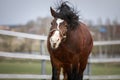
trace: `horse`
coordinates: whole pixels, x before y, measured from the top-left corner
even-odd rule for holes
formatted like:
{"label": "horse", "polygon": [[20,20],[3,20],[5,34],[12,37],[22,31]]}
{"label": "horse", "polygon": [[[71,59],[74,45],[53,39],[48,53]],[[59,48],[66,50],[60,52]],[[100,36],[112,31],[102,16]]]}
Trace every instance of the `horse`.
{"label": "horse", "polygon": [[90,55],[93,45],[93,40],[88,28],[87,27],[85,24],[80,21],[79,20],[78,12],[72,7],[67,3],[69,2],[62,2],[56,9],[56,10],[51,7],[50,6],[50,11],[53,18],[52,22],[51,20],[51,25],[48,36],[47,41],[47,45],[48,51],[50,55],[50,59],[52,67],[52,80],[60,80],[60,73],[62,70],[63,74],[63,80],[83,80],[83,73],[86,67],[86,65],[88,61],[89,53]]}

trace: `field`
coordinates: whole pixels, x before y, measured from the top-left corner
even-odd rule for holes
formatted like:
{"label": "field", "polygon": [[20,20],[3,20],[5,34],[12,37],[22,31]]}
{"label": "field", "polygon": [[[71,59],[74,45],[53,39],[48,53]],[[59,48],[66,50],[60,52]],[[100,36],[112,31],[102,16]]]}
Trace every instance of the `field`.
{"label": "field", "polygon": [[[29,60],[31,61],[27,60],[3,60],[5,61],[1,61],[0,64],[0,73],[6,73],[10,74],[8,73],[15,74],[40,74],[41,72],[41,63],[40,65],[41,61],[33,61]],[[51,69],[50,62],[46,62],[46,72],[47,74],[51,74]]]}
{"label": "field", "polygon": [[[40,61],[30,61],[26,60],[28,61],[24,60],[3,60],[5,61],[0,61],[0,74],[6,73],[7,75],[7,73],[10,74],[40,74],[41,72],[41,68]],[[90,74],[95,75],[120,75],[120,64],[116,63],[111,63],[113,64],[94,64],[90,67],[92,67],[91,71],[92,73]],[[49,62],[46,62],[46,74],[51,74],[51,66]]]}

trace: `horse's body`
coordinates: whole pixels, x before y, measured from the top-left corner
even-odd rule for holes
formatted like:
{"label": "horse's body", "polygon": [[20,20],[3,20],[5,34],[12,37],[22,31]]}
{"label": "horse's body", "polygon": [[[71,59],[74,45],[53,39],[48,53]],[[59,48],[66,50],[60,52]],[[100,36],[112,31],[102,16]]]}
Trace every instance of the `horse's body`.
{"label": "horse's body", "polygon": [[51,46],[51,41],[50,43],[51,35],[52,33],[49,34],[47,42],[48,50],[50,54],[51,61],[52,67],[52,80],[59,80],[59,77],[61,69],[63,69],[64,80],[82,80],[83,78],[83,72],[85,68],[87,63],[88,57],[92,49],[93,43],[92,38],[90,34],[89,30],[88,30],[86,25],[80,22],[79,23],[75,29],[71,30],[72,29],[67,29],[66,36],[66,38],[62,40],[61,41],[58,47],[54,49]]}

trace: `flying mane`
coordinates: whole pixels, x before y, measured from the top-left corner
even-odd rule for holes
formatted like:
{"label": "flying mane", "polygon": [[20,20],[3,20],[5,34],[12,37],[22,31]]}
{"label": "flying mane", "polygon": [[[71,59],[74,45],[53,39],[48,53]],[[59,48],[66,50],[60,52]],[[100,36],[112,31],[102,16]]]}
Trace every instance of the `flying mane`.
{"label": "flying mane", "polygon": [[67,22],[69,26],[67,27],[70,29],[76,29],[78,27],[79,23],[79,19],[78,12],[73,8],[69,6],[67,1],[65,2],[61,2],[59,6],[58,5],[56,9],[57,13],[56,17],[59,18],[63,19]]}

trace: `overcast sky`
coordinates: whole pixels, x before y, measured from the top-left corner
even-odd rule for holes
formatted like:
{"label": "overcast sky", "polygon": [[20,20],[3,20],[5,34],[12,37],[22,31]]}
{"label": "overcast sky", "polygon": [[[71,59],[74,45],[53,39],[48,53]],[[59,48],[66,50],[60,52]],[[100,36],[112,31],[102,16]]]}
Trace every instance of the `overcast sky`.
{"label": "overcast sky", "polygon": [[[23,24],[27,23],[30,20],[35,20],[39,17],[43,17],[50,16],[49,6],[50,8],[50,6],[54,6],[54,3],[59,1],[57,0],[0,0],[0,25],[4,25],[6,24],[10,25],[19,24]],[[99,18],[101,17],[103,21],[107,19],[108,18],[112,19],[110,20],[118,19],[120,23],[120,0],[69,0],[76,8],[77,6],[78,11],[81,11],[78,13],[82,16],[79,18],[86,19],[93,20],[94,22]]]}

